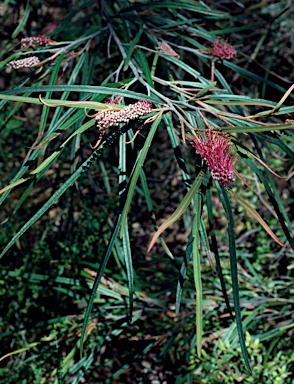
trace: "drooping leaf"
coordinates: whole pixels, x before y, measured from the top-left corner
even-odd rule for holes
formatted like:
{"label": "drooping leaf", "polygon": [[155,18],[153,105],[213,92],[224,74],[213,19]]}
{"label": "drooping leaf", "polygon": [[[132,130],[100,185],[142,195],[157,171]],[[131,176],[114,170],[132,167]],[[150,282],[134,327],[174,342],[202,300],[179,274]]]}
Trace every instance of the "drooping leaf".
{"label": "drooping leaf", "polygon": [[228,190],[229,195],[238,203],[245,209],[248,214],[259,222],[266,231],[273,239],[276,242],[282,247],[286,247],[286,245],[282,243],[269,227],[257,212],[253,207],[238,195],[231,190]]}
{"label": "drooping leaf", "polygon": [[147,252],[151,250],[159,236],[169,227],[182,216],[190,204],[195,194],[196,194],[200,187],[204,178],[205,174],[203,171],[200,171],[191,187],[178,207],[174,213],[159,227],[157,231],[152,238],[152,239],[148,247]]}
{"label": "drooping leaf", "polygon": [[237,256],[236,252],[235,235],[234,220],[230,202],[228,198],[227,194],[224,188],[218,188],[220,195],[221,201],[228,217],[228,234],[230,257],[230,262],[233,293],[234,304],[235,318],[236,323],[238,332],[239,340],[245,364],[250,374],[252,374],[245,342],[245,339],[243,329],[241,311],[240,306],[240,302],[238,280]]}

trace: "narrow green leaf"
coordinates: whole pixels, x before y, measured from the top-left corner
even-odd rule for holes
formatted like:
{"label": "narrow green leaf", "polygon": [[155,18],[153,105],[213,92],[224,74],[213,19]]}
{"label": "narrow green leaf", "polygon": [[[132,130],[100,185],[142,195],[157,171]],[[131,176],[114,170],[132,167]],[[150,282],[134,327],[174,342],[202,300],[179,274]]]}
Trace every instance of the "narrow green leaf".
{"label": "narrow green leaf", "polygon": [[204,86],[206,86],[210,84],[210,82],[202,77],[200,73],[190,66],[179,59],[176,58],[171,56],[164,55],[159,53],[159,57],[171,62],[177,66],[183,69],[192,76],[200,81],[206,85]]}
{"label": "narrow green leaf", "polygon": [[[143,168],[141,168],[140,175],[140,179],[143,193],[146,201],[148,212],[154,226],[155,230],[157,230],[156,217],[153,207],[153,204],[149,189],[147,183],[146,177]],[[174,259],[172,252],[171,252],[162,238],[160,237],[159,239],[160,243],[163,248],[164,252],[172,259]]]}
{"label": "narrow green leaf", "polygon": [[101,156],[104,151],[108,145],[112,144],[114,140],[124,132],[131,128],[126,124],[122,129],[118,130],[105,140],[89,157],[75,172],[51,197],[37,212],[16,234],[11,240],[0,254],[0,258],[4,255],[19,238],[50,208],[69,187],[76,181],[85,170],[89,168],[94,160]]}
{"label": "narrow green leaf", "polygon": [[[55,84],[57,80],[58,74],[64,56],[63,54],[58,57],[58,58],[55,65],[54,65],[49,82],[49,86],[54,85],[56,85]],[[45,131],[46,125],[47,120],[49,112],[49,107],[45,105],[43,105],[42,112],[40,120],[39,133],[41,134]],[[50,99],[52,94],[52,92],[48,92],[47,91],[45,99],[46,98]]]}
{"label": "narrow green leaf", "polygon": [[[294,147],[292,145],[292,149],[288,144],[287,146],[285,138],[289,139],[287,140],[294,143],[294,136],[289,135],[294,132],[289,131],[284,133],[288,135],[287,136],[286,138],[283,134],[283,132],[267,134],[268,135],[258,134],[256,136],[261,142],[268,141],[272,142],[273,143],[283,150],[291,159],[294,159],[294,150],[293,152]],[[294,127],[294,123],[292,123],[293,125],[293,129]],[[278,136],[282,136],[281,138]]]}
{"label": "narrow green leaf", "polygon": [[[60,146],[60,150],[54,152],[47,158],[34,170],[29,173],[29,175],[36,175],[38,174],[45,169],[48,169],[52,164],[54,160],[58,157],[68,141],[78,134],[79,134],[83,132],[90,127],[93,126],[94,120],[94,118],[83,125],[71,135],[66,139],[64,143]],[[29,180],[30,176],[22,178],[21,178],[14,182],[13,182],[0,190],[0,194],[13,188],[25,182],[25,181]]]}
{"label": "narrow green leaf", "polygon": [[[273,191],[267,180],[260,170],[256,166],[251,159],[243,157],[243,159],[252,170],[258,177],[263,184],[268,195],[270,202],[274,208],[284,233],[293,250],[294,248],[294,241],[290,233],[289,229],[291,229],[292,225],[289,219],[282,202],[278,192],[275,187]],[[271,184],[274,186],[274,183]],[[268,175],[269,177],[269,172]]]}
{"label": "narrow green leaf", "polygon": [[124,70],[126,70],[127,69],[133,53],[136,45],[138,42],[144,30],[142,26],[140,26],[140,29],[133,39],[128,49],[128,52],[126,57],[124,61]]}
{"label": "narrow green leaf", "polygon": [[207,17],[216,18],[216,19],[223,18],[227,18],[230,16],[226,13],[212,10],[206,6],[201,5],[197,2],[190,0],[179,0],[175,1],[168,1],[152,2],[144,4],[139,4],[135,3],[134,5],[121,10],[122,15],[125,12],[129,12],[134,10],[138,11],[142,9],[142,10],[146,11],[146,9],[166,8],[167,9],[184,9],[203,14]]}
{"label": "narrow green leaf", "polygon": [[127,220],[124,228],[122,242],[123,240],[123,248],[128,279],[129,299],[129,310],[130,320],[132,317],[133,307],[134,285],[134,277],[132,261],[132,257],[130,244],[128,227]]}
{"label": "narrow green leaf", "polygon": [[200,245],[200,229],[201,207],[201,194],[197,192],[194,197],[195,201],[195,206],[194,211],[195,215],[192,226],[192,232],[193,242],[192,247],[193,263],[194,279],[196,294],[196,339],[197,351],[198,357],[201,357],[202,344],[203,324],[203,312],[202,293],[201,270]]}
{"label": "narrow green leaf", "polygon": [[[132,256],[129,238],[128,224],[126,219],[125,225],[123,229],[123,239],[122,237],[124,259],[127,271],[128,282],[129,294],[129,314],[130,320],[132,317],[133,306],[134,284],[134,276],[132,262]],[[119,168],[120,172],[119,177],[119,196],[124,197],[127,185],[126,178],[126,173],[127,169],[126,162],[127,158],[126,147],[126,132],[120,137],[119,144]]]}
{"label": "narrow green leaf", "polygon": [[143,50],[138,49],[137,51],[139,59],[139,62],[141,66],[147,82],[153,89],[154,87],[154,85],[152,77],[150,71],[149,65],[145,55],[142,51]]}
{"label": "narrow green leaf", "polygon": [[[19,57],[19,53],[17,52],[15,52],[11,54],[5,59],[6,60],[0,61],[0,70],[3,70],[7,63],[11,61],[13,61],[17,58]],[[3,56],[2,54],[3,53],[7,54],[7,50],[4,51],[2,52],[1,51],[1,56]],[[2,106],[0,103],[0,108],[2,108]]]}
{"label": "narrow green leaf", "polygon": [[[14,90],[21,88],[21,87],[29,81],[40,68],[41,67],[35,67],[28,75],[23,77],[21,80],[16,86],[12,87],[11,91]],[[0,103],[0,110],[6,104],[7,100],[3,99]],[[0,93],[1,95],[1,91]],[[1,100],[1,96],[0,98]]]}
{"label": "narrow green leaf", "polygon": [[[212,82],[206,86],[200,91],[197,93],[196,94],[194,97],[197,98],[203,95],[215,87],[216,87],[217,83],[218,82]],[[208,101],[205,102],[208,103],[209,99]]]}
{"label": "narrow green leaf", "polygon": [[204,178],[205,174],[202,169],[197,176],[194,182],[188,192],[183,199],[173,214],[159,227],[157,231],[153,236],[151,241],[148,247],[147,252],[151,250],[159,236],[160,236],[162,232],[170,226],[181,217],[186,210],[190,204],[195,194],[196,194],[200,187]]}
{"label": "narrow green leaf", "polygon": [[263,132],[278,131],[290,129],[294,129],[294,123],[288,123],[286,124],[274,124],[266,126],[262,125],[256,126],[241,126],[227,127],[223,127],[220,129],[224,132],[229,133],[248,133]]}
{"label": "narrow green leaf", "polygon": [[[218,79],[222,86],[226,89],[228,93],[233,95],[234,94],[230,86],[227,82],[226,80],[219,70],[215,68],[214,71],[215,75]],[[232,105],[230,106],[229,106],[231,111],[237,114],[242,116],[243,115],[243,111],[241,107]]]}
{"label": "narrow green leaf", "polygon": [[278,238],[264,221],[254,208],[237,194],[230,190],[229,189],[228,193],[233,199],[243,207],[250,216],[257,220],[266,231],[272,238],[275,242],[276,242],[282,247],[286,247]]}
{"label": "narrow green leaf", "polygon": [[123,231],[127,216],[129,211],[133,196],[138,179],[140,175],[140,170],[143,165],[149,149],[151,145],[154,135],[161,120],[161,115],[159,115],[152,124],[144,145],[137,158],[137,160],[132,173],[130,184],[126,201],[122,214],[122,227],[120,231],[120,237],[122,237]]}
{"label": "narrow green leaf", "polygon": [[215,100],[209,100],[205,101],[206,104],[217,105],[226,105],[230,106],[231,105],[241,105],[241,106],[245,105],[264,106],[270,107],[271,105],[268,103],[261,102],[249,100],[239,101],[233,101]]}
{"label": "narrow green leaf", "polygon": [[175,310],[176,314],[179,314],[180,310],[180,306],[183,288],[185,279],[187,272],[188,264],[191,258],[192,254],[192,247],[194,240],[194,239],[191,232],[189,236],[185,253],[183,257],[183,259],[179,275],[179,278],[177,283],[176,298]]}
{"label": "narrow green leaf", "polygon": [[230,202],[226,193],[225,189],[218,187],[218,190],[220,194],[221,201],[228,217],[228,233],[230,256],[231,273],[233,292],[234,306],[236,323],[238,332],[239,340],[244,361],[247,368],[252,376],[252,373],[248,357],[242,323],[242,319],[240,307],[238,280],[237,257],[236,251],[235,238],[234,220]]}
{"label": "narrow green leaf", "polygon": [[231,307],[228,296],[225,282],[223,274],[222,269],[220,258],[218,250],[219,249],[214,229],[214,225],[215,219],[214,221],[212,206],[211,191],[208,187],[206,190],[206,203],[208,218],[209,228],[209,232],[211,240],[211,249],[214,254],[216,263],[216,268],[218,276],[220,280],[221,288],[225,301],[228,310],[230,314],[231,318],[233,318],[233,315]]}
{"label": "narrow green leaf", "polygon": [[[116,220],[107,248],[103,256],[96,275],[91,294],[88,305],[86,309],[82,330],[81,336],[80,349],[80,354],[82,359],[83,351],[83,343],[85,338],[87,326],[91,313],[94,301],[100,282],[102,276],[110,256],[116,240],[119,230],[122,225],[122,211],[125,206],[126,200],[128,193],[129,183],[121,197],[119,213]],[[132,127],[126,125],[111,136],[112,137],[111,142],[112,142],[114,137],[120,136]],[[105,148],[105,141],[97,150],[104,144]]]}
{"label": "narrow green leaf", "polygon": [[26,6],[21,20],[20,22],[14,31],[11,36],[13,40],[18,34],[19,34],[26,24],[30,14],[30,0],[27,0]]}
{"label": "narrow green leaf", "polygon": [[[35,92],[38,94],[46,92],[76,92],[80,93],[82,92],[95,94],[96,95],[101,93],[107,95],[111,95],[115,94],[118,96],[120,96],[139,100],[146,99],[154,103],[158,102],[158,99],[144,94],[131,91],[123,89],[119,89],[115,87],[96,86],[74,85],[56,85],[52,86],[40,86],[24,87],[20,89],[14,89],[5,91],[0,93],[0,100],[3,95],[13,95],[21,93],[30,93]],[[120,84],[116,84],[116,86],[124,86],[123,82]]]}
{"label": "narrow green leaf", "polygon": [[93,363],[95,356],[96,356],[94,348],[93,348],[90,353],[82,358],[81,357],[80,363],[82,366],[75,378],[74,383],[76,383],[76,384],[81,382],[81,380],[89,369]]}
{"label": "narrow green leaf", "polygon": [[[96,275],[91,294],[88,305],[86,309],[81,335],[80,344],[80,356],[82,359],[83,351],[83,345],[86,334],[87,325],[92,311],[94,301],[100,282],[102,276],[109,259],[119,231],[121,225],[121,221],[122,217],[121,214],[119,214],[116,221],[106,250],[103,256]],[[124,202],[122,199],[122,203]]]}
{"label": "narrow green leaf", "polygon": [[172,122],[171,116],[169,114],[165,114],[163,118],[167,129],[167,133],[168,133],[177,162],[180,169],[181,175],[184,182],[186,186],[187,190],[191,187],[191,181],[189,173],[186,166],[185,160],[181,151],[179,143],[179,139],[176,132]]}
{"label": "narrow green leaf", "polygon": [[0,357],[0,362],[6,358],[10,356],[24,352],[28,350],[37,346],[41,342],[33,342],[35,343],[31,343],[22,348],[12,351],[5,355]]}
{"label": "narrow green leaf", "polygon": [[[7,100],[16,101],[20,102],[33,104],[44,105],[44,103],[48,104],[51,107],[55,107],[62,106],[80,108],[84,109],[86,108],[97,109],[95,110],[102,109],[100,110],[107,109],[107,107],[103,103],[83,101],[78,101],[76,102],[60,99],[59,100],[53,99],[42,98],[42,102],[39,98],[35,98],[23,96],[18,96],[2,94],[0,92],[0,99]],[[51,90],[50,92],[46,92],[51,94],[52,92]]]}
{"label": "narrow green leaf", "polygon": [[[277,84],[266,79],[235,64],[224,59],[223,63],[225,66],[233,70],[234,72],[239,73],[246,78],[246,77],[253,78],[253,79],[269,85],[275,89],[276,89],[284,93],[286,92],[286,89]],[[290,95],[291,98],[294,98],[294,95]]]}

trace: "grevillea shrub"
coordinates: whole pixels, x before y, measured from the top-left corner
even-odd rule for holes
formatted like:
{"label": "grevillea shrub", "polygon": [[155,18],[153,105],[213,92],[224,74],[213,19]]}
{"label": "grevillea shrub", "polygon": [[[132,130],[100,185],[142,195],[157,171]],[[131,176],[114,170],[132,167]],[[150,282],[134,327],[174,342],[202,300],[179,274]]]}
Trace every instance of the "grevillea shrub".
{"label": "grevillea shrub", "polygon": [[[19,355],[31,375],[28,382],[82,382],[83,375],[88,382],[115,382],[127,372],[133,372],[139,361],[142,366],[133,382],[172,380],[179,383],[201,380],[206,373],[208,357],[219,351],[216,342],[226,346],[225,359],[229,360],[228,349],[232,348],[234,358],[244,360],[244,380],[250,377],[250,366],[256,362],[247,351],[244,331],[270,344],[269,352],[279,349],[270,338],[289,337],[291,311],[288,299],[293,243],[290,193],[293,173],[293,84],[270,70],[272,61],[280,59],[272,53],[271,58],[265,57],[273,31],[269,29],[252,44],[247,36],[249,25],[254,34],[257,26],[265,22],[261,9],[254,13],[236,2],[239,12],[231,14],[225,2],[205,3],[188,1],[160,2],[73,2],[59,24],[46,35],[42,34],[46,27],[43,22],[25,26],[37,12],[28,5],[18,26],[5,41],[6,49],[2,49],[1,70],[9,87],[1,90],[0,97],[2,133],[1,190],[3,237],[2,260],[16,262],[3,278],[28,281],[33,285],[32,299],[46,298],[40,305],[24,299],[21,290],[15,293],[20,299],[17,305],[17,325],[2,326],[4,332],[23,332],[22,314],[26,316],[26,336],[5,344],[4,357],[13,369],[15,356]],[[271,21],[279,28],[276,36],[280,44],[284,44],[280,36],[288,11],[272,14],[272,8],[266,8]],[[39,328],[48,320],[48,328],[36,337],[30,326],[30,307],[37,311]],[[218,358],[219,381],[230,374],[230,368]],[[278,264],[278,286],[269,279]],[[264,60],[261,67],[251,65],[257,56]],[[52,356],[52,365],[45,359],[44,350]],[[170,361],[173,371],[164,374]],[[287,360],[283,358],[283,370],[288,369]],[[53,314],[45,322],[45,312]],[[262,359],[263,364],[276,359]],[[147,357],[154,362],[145,365]],[[7,282],[3,280],[3,286],[11,288]]]}

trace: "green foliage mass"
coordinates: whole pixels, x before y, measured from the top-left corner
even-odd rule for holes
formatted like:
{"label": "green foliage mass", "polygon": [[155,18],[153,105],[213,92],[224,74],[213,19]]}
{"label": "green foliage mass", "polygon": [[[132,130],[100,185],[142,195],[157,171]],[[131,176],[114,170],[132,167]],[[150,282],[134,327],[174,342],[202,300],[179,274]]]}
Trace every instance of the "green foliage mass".
{"label": "green foliage mass", "polygon": [[[293,117],[293,13],[286,0],[276,2],[236,1],[200,2],[190,0],[162,1],[90,1],[62,2],[5,2],[0,8],[2,20],[0,47],[0,223],[1,266],[0,285],[0,382],[15,383],[257,383],[293,383],[293,184],[292,180],[294,152]],[[21,38],[44,35],[51,38],[49,45],[21,46]],[[37,56],[41,63],[33,67],[18,67],[18,60]],[[141,99],[152,109],[130,117]],[[112,121],[105,130],[95,121],[96,114]],[[221,138],[227,144],[220,149]]]}

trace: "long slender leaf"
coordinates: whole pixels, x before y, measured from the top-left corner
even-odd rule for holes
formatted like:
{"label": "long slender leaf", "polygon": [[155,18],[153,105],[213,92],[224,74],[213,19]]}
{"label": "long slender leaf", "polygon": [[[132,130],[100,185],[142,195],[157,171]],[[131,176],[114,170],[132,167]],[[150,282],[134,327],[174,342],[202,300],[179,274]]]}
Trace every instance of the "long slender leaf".
{"label": "long slender leaf", "polygon": [[[126,268],[127,270],[128,283],[129,293],[129,312],[130,320],[132,317],[133,305],[134,283],[134,275],[133,270],[131,249],[130,245],[129,236],[128,225],[127,220],[124,227],[122,242],[123,242],[123,250]],[[124,196],[125,191],[126,187],[126,145],[125,143],[126,139],[126,134],[124,134],[120,137],[119,148],[119,167],[120,171],[119,178],[119,190],[120,196]]]}
{"label": "long slender leaf", "polygon": [[231,197],[245,209],[250,216],[256,219],[262,226],[266,231],[280,246],[285,247],[286,245],[282,243],[269,227],[264,221],[254,208],[243,199],[235,193],[230,190],[228,192]]}
{"label": "long slender leaf", "polygon": [[182,294],[183,288],[184,283],[187,272],[188,265],[192,255],[192,248],[194,240],[194,239],[191,232],[189,236],[187,244],[186,249],[181,266],[181,268],[179,274],[179,278],[177,283],[176,298],[175,310],[176,314],[179,314]]}
{"label": "long slender leaf", "polygon": [[202,326],[203,318],[202,288],[201,275],[201,270],[200,247],[200,228],[201,206],[201,194],[196,192],[195,198],[195,206],[194,211],[195,215],[192,226],[192,230],[193,242],[192,246],[193,262],[194,280],[196,292],[196,326],[197,348],[197,353],[199,357],[201,356],[202,342],[203,324]]}
{"label": "long slender leaf", "polygon": [[205,174],[202,169],[198,174],[194,182],[186,195],[173,214],[159,227],[157,231],[153,236],[151,241],[148,247],[147,252],[151,250],[159,236],[170,226],[181,217],[188,207],[197,191],[198,191],[201,185],[205,175]]}
{"label": "long slender leaf", "polygon": [[130,186],[128,191],[128,195],[126,201],[122,214],[122,227],[120,233],[120,237],[122,237],[123,230],[126,220],[129,211],[136,185],[138,179],[140,175],[140,171],[143,165],[148,152],[150,146],[158,126],[161,120],[161,115],[159,115],[152,124],[144,145],[138,156],[136,163],[134,167],[133,173],[131,177]]}
{"label": "long slender leaf", "polygon": [[[151,102],[156,103],[158,100],[150,96],[140,93],[123,89],[114,88],[116,84],[112,84],[112,87],[99,86],[69,85],[42,86],[42,87],[35,86],[9,90],[0,93],[0,99],[2,95],[15,95],[21,93],[35,92],[39,94],[46,92],[76,92],[80,93],[83,92],[88,93],[97,94],[101,93],[107,95],[113,95],[114,93],[118,96],[126,97],[135,99],[139,100],[146,99]],[[122,87],[125,84],[121,83]]]}
{"label": "long slender leaf", "polygon": [[90,167],[92,163],[97,157],[101,156],[103,152],[108,145],[113,143],[114,140],[126,130],[131,128],[128,126],[126,126],[114,133],[98,148],[92,153],[89,157],[74,173],[51,197],[37,212],[16,234],[11,240],[0,254],[0,258],[4,255],[19,238],[40,218],[62,195],[81,175],[84,171]]}
{"label": "long slender leaf", "polygon": [[132,6],[122,9],[120,13],[129,12],[133,10],[139,11],[142,9],[144,10],[148,9],[165,8],[186,9],[195,12],[206,15],[208,17],[217,18],[227,18],[228,14],[221,12],[212,10],[206,7],[191,0],[179,0],[171,2],[165,1],[146,3],[148,4],[136,4]]}
{"label": "long slender leaf", "polygon": [[122,218],[121,214],[122,208],[125,202],[125,197],[127,192],[127,188],[121,200],[121,205],[120,212],[117,217],[117,219],[112,232],[108,245],[98,269],[93,286],[91,294],[85,314],[84,319],[81,336],[80,349],[80,356],[82,359],[83,353],[83,345],[86,334],[87,326],[92,310],[96,293],[98,289],[100,282],[102,276],[111,254],[114,245],[118,235],[121,224]]}
{"label": "long slender leaf", "polygon": [[20,22],[12,34],[12,38],[14,39],[20,32],[24,27],[27,22],[28,19],[30,14],[30,0],[27,0],[26,5],[22,18]]}
{"label": "long slender leaf", "polygon": [[238,332],[239,340],[245,364],[251,375],[252,373],[247,352],[243,330],[241,312],[240,307],[240,303],[238,281],[237,256],[236,252],[235,237],[234,220],[231,207],[226,191],[222,188],[218,188],[220,194],[221,200],[225,210],[228,217],[228,233],[230,256],[231,273],[233,292],[234,306],[236,323]]}
{"label": "long slender leaf", "polygon": [[134,275],[132,261],[131,249],[130,244],[128,228],[127,221],[126,221],[123,234],[123,248],[126,266],[128,279],[129,297],[129,310],[130,320],[132,317],[133,307],[134,285]]}
{"label": "long slender leaf", "polygon": [[293,227],[286,213],[281,200],[276,192],[274,193],[265,177],[262,173],[256,166],[251,159],[247,158],[243,158],[244,160],[257,176],[263,184],[268,195],[270,202],[273,206],[277,215],[282,228],[293,250],[294,248],[294,241],[290,233],[289,229]]}
{"label": "long slender leaf", "polygon": [[231,318],[233,318],[233,315],[231,307],[228,296],[225,282],[223,274],[222,269],[219,252],[218,250],[219,248],[218,246],[214,228],[214,220],[213,216],[212,205],[211,192],[209,188],[207,188],[206,193],[206,204],[208,216],[209,228],[209,232],[211,240],[211,248],[214,254],[216,263],[216,267],[219,279],[220,279],[221,288],[225,301],[228,310],[230,314]]}

